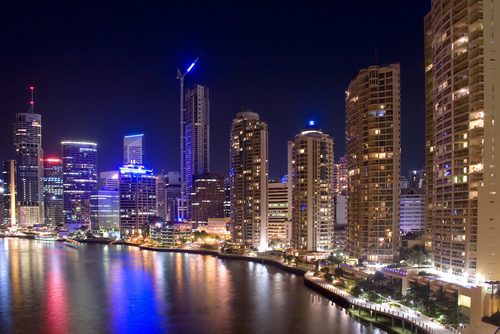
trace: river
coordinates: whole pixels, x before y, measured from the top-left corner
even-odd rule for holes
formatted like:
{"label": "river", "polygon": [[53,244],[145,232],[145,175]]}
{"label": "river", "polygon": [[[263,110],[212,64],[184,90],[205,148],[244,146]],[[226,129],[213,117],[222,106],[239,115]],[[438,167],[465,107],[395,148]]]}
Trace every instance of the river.
{"label": "river", "polygon": [[303,277],[285,272],[272,266],[238,260],[222,260],[212,256],[144,251],[129,246],[85,245],[73,248],[61,243],[22,239],[6,238],[0,240],[0,333],[247,333],[337,333],[341,334],[370,333],[380,334],[385,332],[368,324],[361,323],[348,315],[336,305],[304,286]]}

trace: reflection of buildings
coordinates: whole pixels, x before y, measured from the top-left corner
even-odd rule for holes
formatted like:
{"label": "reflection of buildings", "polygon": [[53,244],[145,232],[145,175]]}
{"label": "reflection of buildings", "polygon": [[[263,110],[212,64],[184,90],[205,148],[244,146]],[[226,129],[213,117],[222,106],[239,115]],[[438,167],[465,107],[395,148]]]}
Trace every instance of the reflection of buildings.
{"label": "reflection of buildings", "polygon": [[97,143],[87,142],[62,141],[63,181],[63,190],[64,222],[65,226],[71,231],[85,227],[89,227],[91,222],[90,215],[90,195],[97,190]]}
{"label": "reflection of buildings", "polygon": [[346,138],[348,181],[348,251],[350,256],[370,262],[391,263],[398,259],[399,240],[399,188],[400,164],[400,64],[391,64],[386,66],[371,66],[361,70],[350,83],[346,92],[345,102],[346,112]]}
{"label": "reflection of buildings", "polygon": [[268,135],[267,124],[259,119],[259,115],[250,111],[238,113],[236,117],[232,122],[230,145],[230,167],[231,189],[231,220],[232,238],[234,242],[258,248],[267,248],[268,244],[267,237],[267,213],[268,159]]}
{"label": "reflection of buildings", "polygon": [[289,221],[288,212],[289,201],[288,198],[288,186],[286,182],[279,182],[270,180],[268,186],[268,236],[269,240],[275,240],[286,241],[286,232],[285,230],[286,222]]}
{"label": "reflection of buildings", "polygon": [[134,165],[126,165],[120,167],[119,182],[120,224],[120,233],[122,237],[132,236],[138,234],[140,235],[148,231],[146,230],[149,217],[156,215],[156,179],[152,171],[144,168],[144,166]]}
{"label": "reflection of buildings", "polygon": [[49,158],[43,160],[44,173],[43,178],[44,211],[44,224],[51,226],[60,226],[64,223],[63,204],[63,175],[62,160],[55,158]]}

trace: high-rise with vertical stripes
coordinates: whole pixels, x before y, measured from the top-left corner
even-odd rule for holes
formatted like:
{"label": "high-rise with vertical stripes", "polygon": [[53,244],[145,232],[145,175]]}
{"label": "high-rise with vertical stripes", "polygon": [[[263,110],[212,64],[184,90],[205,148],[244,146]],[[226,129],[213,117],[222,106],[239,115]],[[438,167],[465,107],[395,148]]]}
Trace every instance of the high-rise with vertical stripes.
{"label": "high-rise with vertical stripes", "polygon": [[268,182],[268,125],[260,119],[258,114],[250,111],[239,112],[232,122],[230,144],[230,168],[231,190],[231,229],[233,241],[244,246],[265,249],[268,245],[268,237],[267,232],[268,212],[267,192]]}
{"label": "high-rise with vertical stripes", "polygon": [[500,3],[495,0],[459,0],[453,1],[431,0],[431,10],[424,19],[425,35],[425,101],[426,137],[426,216],[425,225],[426,247],[431,251],[435,267],[441,271],[466,278],[477,278],[481,280],[500,280],[500,220],[499,197],[500,174],[498,170],[498,154],[494,151],[500,139],[499,121],[500,117],[500,72],[498,39],[500,35]]}
{"label": "high-rise with vertical stripes", "polygon": [[349,255],[357,259],[377,263],[390,263],[398,259],[399,237],[399,201],[400,153],[400,67],[398,63],[385,66],[371,66],[361,70],[350,83],[346,91],[345,101],[346,111],[346,143],[348,182],[348,205],[347,244]]}
{"label": "high-rise with vertical stripes", "polygon": [[184,119],[185,123],[184,127],[185,135],[185,151],[183,155],[185,170],[185,184],[187,204],[187,218],[191,218],[192,196],[194,195],[193,186],[195,178],[200,175],[203,175],[209,172],[210,164],[209,155],[210,151],[209,120],[210,111],[209,96],[209,88],[198,84],[195,84],[185,92],[185,114]]}
{"label": "high-rise with vertical stripes", "polygon": [[[14,143],[16,158],[16,179],[17,203],[19,215],[18,220],[19,225],[23,227],[29,227],[43,222],[43,197],[42,186],[43,168],[42,133],[41,114],[35,113],[33,95],[30,101],[30,107],[28,111],[23,113],[17,113],[15,117],[14,128]],[[33,93],[34,88],[30,87],[31,93]]]}

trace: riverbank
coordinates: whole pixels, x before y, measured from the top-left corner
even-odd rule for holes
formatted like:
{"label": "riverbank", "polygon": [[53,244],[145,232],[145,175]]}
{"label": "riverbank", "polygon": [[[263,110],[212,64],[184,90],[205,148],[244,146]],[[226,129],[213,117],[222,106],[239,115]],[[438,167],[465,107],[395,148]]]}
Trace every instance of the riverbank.
{"label": "riverbank", "polygon": [[[452,328],[447,328],[433,321],[433,319],[415,312],[406,307],[396,308],[373,303],[353,296],[345,291],[335,287],[323,278],[315,277],[312,272],[307,272],[304,276],[304,281],[307,286],[335,302],[348,308],[350,314],[355,315],[365,320],[378,324],[385,329],[389,330],[393,333],[406,333],[402,330],[410,329],[410,333],[447,334],[460,334],[460,332]],[[387,318],[390,322],[390,328],[387,328]],[[357,309],[357,314],[354,313]]]}

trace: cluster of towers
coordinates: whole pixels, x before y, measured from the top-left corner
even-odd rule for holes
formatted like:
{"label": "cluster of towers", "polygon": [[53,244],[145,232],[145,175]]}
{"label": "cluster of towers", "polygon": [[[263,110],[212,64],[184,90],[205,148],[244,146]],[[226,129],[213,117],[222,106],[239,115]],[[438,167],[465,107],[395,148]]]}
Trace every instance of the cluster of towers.
{"label": "cluster of towers", "polygon": [[[180,103],[181,161],[180,173],[170,172],[157,175],[142,165],[142,135],[126,136],[124,140],[124,165],[116,172],[97,173],[97,147],[96,143],[62,141],[62,159],[43,159],[40,114],[35,113],[32,99],[29,112],[16,114],[14,129],[15,160],[3,162],[2,169],[4,219],[13,225],[30,226],[42,223],[78,228],[82,225],[106,225],[107,213],[118,210],[119,218],[110,224],[119,226],[123,235],[142,233],[149,216],[157,215],[169,221],[178,220],[202,225],[209,218],[228,217],[232,241],[246,247],[264,249],[277,239],[302,252],[321,252],[342,249],[352,258],[378,263],[390,263],[399,259],[401,203],[411,200],[400,190],[401,148],[401,76],[399,64],[375,65],[360,70],[347,86],[345,96],[346,154],[335,164],[333,138],[319,129],[313,121],[288,142],[288,169],[286,177],[280,181],[269,180],[268,124],[249,109],[236,114],[230,129],[230,161],[228,178],[210,172],[209,88],[196,84],[184,91],[184,77],[194,67],[194,62],[184,74],[177,72],[181,85]],[[498,195],[500,183],[495,154],[496,119],[500,108],[494,91],[500,87],[497,42],[500,31],[492,16],[499,8],[488,1],[456,1],[433,0],[431,12],[425,17],[425,144],[426,163],[423,189],[425,216],[424,242],[437,268],[455,275],[499,279],[499,228]],[[92,211],[93,207],[105,208],[109,211]]]}

